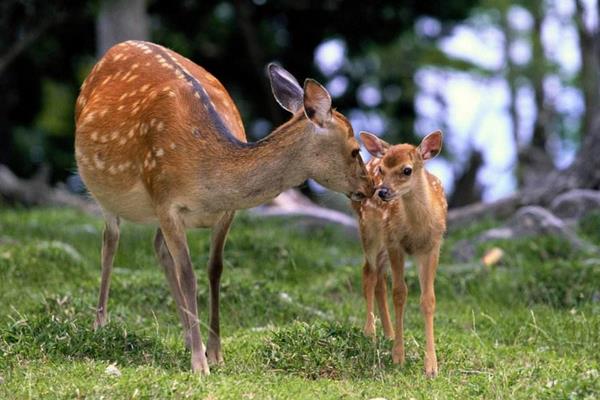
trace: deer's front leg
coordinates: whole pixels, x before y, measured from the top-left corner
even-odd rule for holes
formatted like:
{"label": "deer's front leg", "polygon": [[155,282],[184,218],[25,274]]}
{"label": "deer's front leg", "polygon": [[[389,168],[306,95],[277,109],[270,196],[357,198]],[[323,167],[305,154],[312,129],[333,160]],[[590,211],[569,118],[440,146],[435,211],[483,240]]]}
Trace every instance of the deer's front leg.
{"label": "deer's front leg", "polygon": [[184,306],[184,312],[188,319],[188,325],[183,328],[188,330],[191,341],[191,350],[192,354],[191,361],[193,371],[205,375],[209,375],[209,368],[200,334],[196,300],[197,284],[190,256],[183,224],[176,212],[170,210],[159,214],[160,228],[162,232],[169,251],[173,259],[180,281],[180,286],[183,294]]}
{"label": "deer's front leg", "polygon": [[219,310],[220,280],[223,268],[223,252],[226,239],[234,215],[233,211],[225,214],[214,228],[212,233],[210,255],[208,266],[208,270],[210,285],[210,327],[207,345],[207,355],[208,363],[213,365],[223,363],[223,357],[221,348]]}
{"label": "deer's front leg", "polygon": [[419,278],[421,293],[420,305],[424,320],[426,342],[425,367],[425,374],[429,377],[435,377],[438,372],[438,368],[434,337],[434,317],[436,300],[435,298],[434,283],[436,271],[438,263],[439,253],[439,246],[437,246],[429,253],[418,257],[419,265]]}
{"label": "deer's front leg", "polygon": [[405,361],[405,352],[403,338],[403,324],[404,310],[408,291],[404,276],[404,255],[402,250],[393,244],[388,246],[388,252],[392,276],[392,282],[393,300],[396,319],[395,328],[395,335],[392,353],[392,358],[394,363],[403,365]]}
{"label": "deer's front leg", "polygon": [[105,226],[103,234],[103,239],[101,255],[101,281],[98,304],[96,311],[96,316],[93,328],[97,329],[106,325],[107,321],[107,304],[108,300],[111,276],[114,258],[118,245],[120,233],[119,225],[120,221],[118,217],[105,212]]}

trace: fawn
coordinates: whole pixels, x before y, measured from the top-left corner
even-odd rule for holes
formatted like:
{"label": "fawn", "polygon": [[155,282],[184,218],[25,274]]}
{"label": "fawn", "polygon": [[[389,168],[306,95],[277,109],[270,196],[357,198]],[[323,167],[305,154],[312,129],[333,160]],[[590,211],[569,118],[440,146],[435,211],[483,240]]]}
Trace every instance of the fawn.
{"label": "fawn", "polygon": [[[365,263],[363,269],[363,289],[367,307],[367,313],[364,331],[367,336],[375,336],[374,298],[376,298],[385,336],[394,340],[392,355],[393,362],[403,364],[405,359],[403,336],[403,316],[407,293],[407,288],[404,278],[404,254],[414,255],[417,261],[421,296],[421,309],[425,322],[426,349],[425,362],[425,374],[434,378],[438,370],[434,339],[434,317],[435,303],[434,282],[442,238],[446,228],[447,205],[441,182],[424,168],[424,162],[434,157],[440,152],[442,143],[442,132],[436,131],[425,137],[418,147],[408,144],[390,145],[372,134],[361,131],[361,139],[367,150],[374,158],[367,163],[367,169],[374,181],[376,195],[361,202],[353,202],[353,207],[358,215],[362,243],[365,255]],[[386,282],[386,269],[388,262],[391,267],[393,287],[393,303],[396,317],[395,332],[391,322],[387,303]]]}
{"label": "fawn", "polygon": [[[325,186],[357,200],[373,194],[373,186],[366,172],[351,125],[342,114],[333,110],[329,93],[316,81],[307,78],[303,89],[290,73],[275,64],[269,65],[268,72],[274,97],[283,108],[293,114],[291,119],[258,142],[248,144],[239,112],[226,90],[214,76],[188,59],[162,46],[144,41],[127,41],[112,47],[94,67],[82,86],[76,105],[75,155],[80,174],[89,191],[103,209],[105,220],[101,258],[102,270],[99,298],[94,328],[102,327],[107,321],[107,304],[113,260],[118,244],[120,219],[158,225],[154,241],[156,255],[165,272],[183,326],[186,343],[191,349],[192,371],[209,375],[209,363],[222,363],[219,317],[219,295],[224,245],[235,210],[256,206],[311,178]],[[213,228],[208,268],[210,287],[210,312],[209,333],[206,352],[200,335],[196,296],[196,282],[186,238],[188,228]]]}

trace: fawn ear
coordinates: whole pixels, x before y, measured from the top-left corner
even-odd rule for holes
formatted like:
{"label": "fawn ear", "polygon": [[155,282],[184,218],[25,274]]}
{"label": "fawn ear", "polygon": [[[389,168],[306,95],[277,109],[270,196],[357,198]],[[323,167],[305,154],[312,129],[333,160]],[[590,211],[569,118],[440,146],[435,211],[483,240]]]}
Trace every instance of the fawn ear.
{"label": "fawn ear", "polygon": [[312,79],[306,79],[304,85],[304,96],[303,101],[305,114],[311,121],[320,127],[324,126],[326,122],[330,121],[332,117],[332,112],[331,108],[332,102],[330,95],[324,87],[316,81]]}
{"label": "fawn ear", "polygon": [[438,130],[427,135],[422,141],[418,148],[423,159],[424,160],[432,159],[440,153],[442,146],[442,132]]}
{"label": "fawn ear", "polygon": [[390,146],[389,144],[375,135],[369,132],[362,131],[360,134],[360,138],[368,152],[373,156],[377,158],[382,158]]}
{"label": "fawn ear", "polygon": [[295,78],[286,70],[282,67],[274,63],[270,63],[267,68],[273,95],[281,107],[292,113],[295,113],[301,109],[303,105],[303,90]]}

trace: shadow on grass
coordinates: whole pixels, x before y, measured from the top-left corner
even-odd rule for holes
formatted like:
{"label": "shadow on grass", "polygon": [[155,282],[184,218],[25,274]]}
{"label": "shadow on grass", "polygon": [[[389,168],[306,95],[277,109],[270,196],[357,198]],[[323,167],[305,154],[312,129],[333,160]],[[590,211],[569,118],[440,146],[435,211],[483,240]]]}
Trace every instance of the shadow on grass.
{"label": "shadow on grass", "polygon": [[158,335],[151,336],[129,331],[125,326],[117,322],[112,322],[97,331],[92,330],[92,320],[88,309],[70,306],[58,311],[46,305],[45,309],[27,316],[19,315],[0,327],[0,349],[6,361],[24,358],[31,359],[48,358],[69,360],[76,359],[86,359],[101,360],[122,365],[151,365],[170,370],[180,370],[184,371],[189,369],[189,355],[186,355],[183,346],[179,349],[169,348]]}

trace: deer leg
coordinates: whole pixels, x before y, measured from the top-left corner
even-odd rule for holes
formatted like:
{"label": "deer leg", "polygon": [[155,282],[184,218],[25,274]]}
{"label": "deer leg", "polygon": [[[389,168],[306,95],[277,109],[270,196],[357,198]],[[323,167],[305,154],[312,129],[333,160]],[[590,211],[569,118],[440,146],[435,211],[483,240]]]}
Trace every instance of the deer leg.
{"label": "deer leg", "polygon": [[378,306],[380,318],[382,322],[384,334],[387,339],[393,340],[395,335],[390,316],[387,300],[387,275],[384,269],[382,268],[377,271],[377,283],[375,287],[375,294]]}
{"label": "deer leg", "polygon": [[184,303],[184,312],[188,319],[188,325],[183,328],[188,330],[191,341],[191,358],[192,370],[203,375],[209,375],[209,368],[200,334],[196,295],[197,293],[197,284],[190,256],[184,227],[182,222],[174,212],[167,212],[163,214],[159,214],[160,228],[163,234],[168,250],[173,259],[176,270],[180,280],[180,286],[182,290]]}
{"label": "deer leg", "polygon": [[424,321],[426,342],[425,367],[425,372],[426,376],[432,378],[436,376],[438,372],[437,358],[436,356],[434,336],[434,321],[435,305],[436,301],[434,287],[435,276],[439,257],[439,246],[437,246],[429,253],[418,257],[419,265],[419,280],[421,292],[420,305]]}
{"label": "deer leg", "polygon": [[101,281],[98,304],[96,311],[96,318],[93,327],[95,330],[106,325],[107,321],[107,305],[109,293],[111,274],[113,266],[114,256],[117,250],[120,233],[119,225],[120,223],[119,217],[105,212],[105,226],[103,234],[103,241],[101,255],[102,272],[101,273]]}
{"label": "deer leg", "polygon": [[223,358],[221,350],[220,329],[219,308],[220,280],[223,268],[223,252],[228,232],[234,216],[234,212],[230,212],[225,214],[213,229],[211,240],[210,256],[208,264],[208,270],[210,285],[210,324],[209,335],[207,345],[207,358],[209,364],[223,364]]}
{"label": "deer leg", "polygon": [[388,253],[390,262],[392,277],[392,287],[393,301],[395,313],[395,335],[392,353],[392,357],[394,364],[399,364],[403,365],[405,361],[405,354],[403,338],[403,324],[404,310],[408,291],[404,277],[404,255],[402,251],[394,246],[388,246]]}
{"label": "deer leg", "polygon": [[375,338],[376,334],[376,330],[374,308],[374,294],[377,277],[376,271],[367,260],[363,267],[363,293],[365,298],[367,311],[366,316],[366,320],[364,328],[364,333],[366,336]]}
{"label": "deer leg", "polygon": [[180,321],[183,327],[183,334],[186,347],[189,349],[191,348],[191,340],[188,317],[185,311],[185,303],[179,280],[173,259],[166,245],[163,234],[160,228],[157,229],[154,241],[154,247],[156,256],[165,273],[170,289],[172,295],[176,303],[177,311],[179,315]]}

